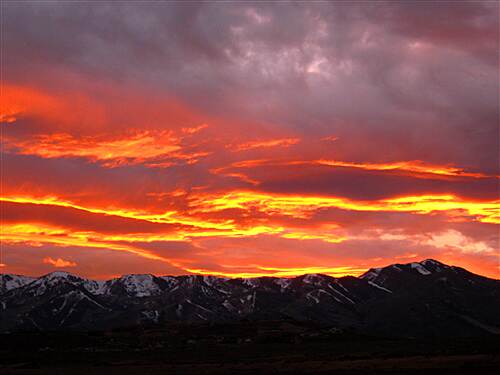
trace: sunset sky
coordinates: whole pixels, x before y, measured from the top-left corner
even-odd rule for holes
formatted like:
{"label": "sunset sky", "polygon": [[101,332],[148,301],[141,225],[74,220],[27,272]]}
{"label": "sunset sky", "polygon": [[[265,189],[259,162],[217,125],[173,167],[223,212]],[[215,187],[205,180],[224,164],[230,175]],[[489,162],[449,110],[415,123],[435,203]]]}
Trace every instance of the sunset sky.
{"label": "sunset sky", "polygon": [[367,268],[432,258],[500,279],[499,225],[499,4],[495,2],[307,2],[291,3],[212,2],[206,3],[62,2],[38,1],[34,2],[2,2],[1,107],[1,273],[39,275],[59,269],[100,280],[128,273],[178,274],[210,274],[229,277],[286,276],[313,273],[360,275]]}

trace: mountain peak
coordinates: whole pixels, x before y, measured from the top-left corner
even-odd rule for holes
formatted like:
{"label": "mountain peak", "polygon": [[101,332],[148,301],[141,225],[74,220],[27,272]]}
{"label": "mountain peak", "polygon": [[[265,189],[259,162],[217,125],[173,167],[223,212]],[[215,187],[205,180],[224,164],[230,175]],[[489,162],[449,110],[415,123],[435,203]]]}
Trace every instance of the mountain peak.
{"label": "mountain peak", "polygon": [[52,281],[50,280],[62,280],[60,279],[67,280],[83,280],[81,277],[65,271],[55,271],[41,277],[41,279]]}
{"label": "mountain peak", "polygon": [[382,273],[390,272],[394,271],[399,272],[410,272],[419,274],[425,276],[427,276],[437,272],[442,272],[443,270],[452,268],[452,267],[433,259],[428,258],[419,262],[414,262],[403,264],[399,264],[399,263],[377,268],[372,268],[359,277],[369,281],[374,281],[378,279]]}
{"label": "mountain peak", "polygon": [[304,283],[311,284],[319,284],[325,281],[326,280],[332,279],[333,278],[327,275],[315,273],[310,273],[312,274],[308,274],[298,277],[301,278]]}
{"label": "mountain peak", "polygon": [[445,265],[445,264],[434,259],[430,258],[428,258],[418,263],[425,265],[431,264],[434,265],[438,265],[442,266]]}
{"label": "mountain peak", "polygon": [[55,271],[48,274],[46,275],[49,277],[56,277],[65,278],[69,276],[72,276],[72,274],[68,272],[64,271]]}
{"label": "mountain peak", "polygon": [[420,264],[428,269],[436,271],[440,271],[443,269],[449,268],[453,266],[449,266],[443,263],[433,259],[426,259],[418,263]]}

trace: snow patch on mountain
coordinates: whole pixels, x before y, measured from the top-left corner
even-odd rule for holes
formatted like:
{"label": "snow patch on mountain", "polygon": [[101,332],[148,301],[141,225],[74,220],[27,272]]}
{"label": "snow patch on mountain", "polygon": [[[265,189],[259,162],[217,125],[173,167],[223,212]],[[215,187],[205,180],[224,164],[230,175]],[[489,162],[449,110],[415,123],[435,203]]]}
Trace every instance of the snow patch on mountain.
{"label": "snow patch on mountain", "polygon": [[109,283],[105,281],[91,280],[85,280],[83,284],[84,288],[89,292],[92,294],[97,295],[103,295],[107,293],[109,289]]}
{"label": "snow patch on mountain", "polygon": [[206,285],[211,286],[213,287],[217,285],[218,283],[227,281],[229,280],[228,278],[224,278],[213,276],[203,276],[203,281]]}
{"label": "snow patch on mountain", "polygon": [[260,280],[257,278],[243,278],[241,279],[243,284],[250,287],[258,287],[260,284]]}
{"label": "snow patch on mountain", "polygon": [[344,294],[341,292],[337,290],[331,285],[331,284],[327,286],[331,289],[331,290],[339,295],[352,304],[356,304],[355,303],[352,299],[348,297]]}
{"label": "snow patch on mountain", "polygon": [[205,307],[193,302],[189,299],[186,299],[186,302],[193,306],[194,306],[202,310],[211,314],[213,314],[215,313],[211,310]]}
{"label": "snow patch on mountain", "polygon": [[130,275],[122,276],[118,281],[125,289],[129,294],[138,297],[147,297],[159,294],[161,290],[159,286],[155,281],[153,276],[149,274],[136,274]]}
{"label": "snow patch on mountain", "polygon": [[315,274],[317,273],[313,274],[307,274],[302,277],[302,282],[306,284],[309,284],[313,286],[323,286],[330,283],[335,279],[329,276],[321,274]]}
{"label": "snow patch on mountain", "polygon": [[232,311],[237,310],[227,299],[225,300],[224,300],[222,304],[228,311]]}
{"label": "snow patch on mountain", "polygon": [[318,297],[314,296],[313,293],[315,291],[311,291],[306,294],[306,298],[308,299],[312,299],[317,305],[320,302]]}
{"label": "snow patch on mountain", "polygon": [[430,271],[425,268],[422,264],[418,263],[410,263],[410,267],[413,269],[417,270],[420,274],[425,275],[430,275],[431,273]]}
{"label": "snow patch on mountain", "polygon": [[364,274],[360,276],[360,278],[369,281],[380,281],[381,275],[386,276],[385,272],[394,270],[398,272],[406,272],[414,270],[420,274],[426,276],[436,272],[441,272],[447,269],[454,269],[454,268],[443,264],[439,262],[432,259],[427,259],[420,262],[414,262],[407,264],[398,264],[390,265],[386,267],[382,268],[373,268],[368,271]]}
{"label": "snow patch on mountain", "polygon": [[36,280],[36,278],[25,276],[10,274],[4,274],[0,276],[0,293],[2,293],[25,286]]}
{"label": "snow patch on mountain", "polygon": [[382,270],[382,268],[373,268],[369,270],[369,271],[359,277],[362,279],[369,281],[375,280],[380,274]]}
{"label": "snow patch on mountain", "polygon": [[372,286],[376,288],[392,294],[393,293],[392,291],[377,284],[371,281],[368,281],[368,283]]}
{"label": "snow patch on mountain", "polygon": [[274,283],[280,286],[280,291],[282,292],[288,288],[290,287],[292,280],[290,279],[285,278],[282,278],[274,280]]}

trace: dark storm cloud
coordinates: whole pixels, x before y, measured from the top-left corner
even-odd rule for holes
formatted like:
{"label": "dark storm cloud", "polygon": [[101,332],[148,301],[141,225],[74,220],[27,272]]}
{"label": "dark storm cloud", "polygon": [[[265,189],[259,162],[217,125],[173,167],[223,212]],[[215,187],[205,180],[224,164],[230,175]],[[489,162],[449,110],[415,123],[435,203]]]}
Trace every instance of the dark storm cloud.
{"label": "dark storm cloud", "polygon": [[364,151],[351,147],[344,151],[352,157],[373,157],[378,147],[396,148],[390,154],[395,158],[424,159],[435,162],[454,162],[465,166],[494,171],[498,142],[498,65],[496,49],[498,42],[498,17],[497,4],[485,2],[440,2],[423,4],[419,2],[285,3],[138,3],[122,2],[70,4],[66,3],[8,3],[4,13],[5,74],[15,80],[23,80],[27,63],[43,77],[46,70],[61,69],[92,75],[96,80],[113,78],[179,94],[199,108],[224,115],[247,116],[269,123],[300,130],[306,135],[334,133],[355,143],[368,137],[372,143]]}

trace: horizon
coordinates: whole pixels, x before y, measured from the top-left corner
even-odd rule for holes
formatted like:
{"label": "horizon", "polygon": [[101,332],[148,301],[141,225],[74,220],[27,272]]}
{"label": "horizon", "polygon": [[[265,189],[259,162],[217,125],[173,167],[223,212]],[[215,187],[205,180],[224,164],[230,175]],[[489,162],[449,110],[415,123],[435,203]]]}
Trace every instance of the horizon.
{"label": "horizon", "polygon": [[[310,275],[318,275],[330,277],[337,279],[345,277],[352,277],[359,278],[370,271],[380,269],[401,265],[408,265],[416,263],[421,264],[429,261],[436,262],[445,266],[462,268],[469,272],[472,271],[465,269],[465,268],[450,264],[446,264],[435,259],[428,258],[417,261],[406,263],[399,263],[389,264],[379,267],[370,267],[357,274],[351,274],[337,275],[322,273],[307,273],[295,275],[282,276],[278,276],[270,274],[259,276],[237,276],[231,277],[208,274],[180,274],[176,275],[144,273],[136,273],[116,275],[112,275],[105,278],[99,278],[87,277],[74,272],[59,270],[55,270],[48,273],[36,275],[26,275],[6,273],[0,272],[0,275],[6,275],[28,277],[38,279],[49,275],[58,273],[70,275],[85,279],[99,281],[108,281],[121,278],[125,276],[143,276],[166,277],[184,277],[189,276],[210,277],[222,279],[231,279],[229,280],[240,279],[267,278],[298,278]],[[494,278],[472,272],[472,273],[482,277],[489,278],[495,280],[500,280],[500,278]]]}
{"label": "horizon", "polygon": [[499,4],[495,2],[272,2],[7,2],[2,2],[1,78],[0,272],[25,275],[63,270],[95,279],[108,279],[112,275],[143,274],[166,275],[213,275],[219,277],[293,277],[306,274],[359,275],[370,268],[431,258],[500,280],[499,112]]}

